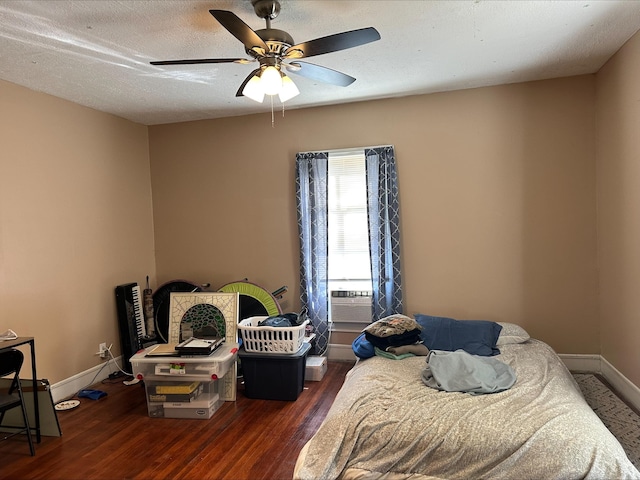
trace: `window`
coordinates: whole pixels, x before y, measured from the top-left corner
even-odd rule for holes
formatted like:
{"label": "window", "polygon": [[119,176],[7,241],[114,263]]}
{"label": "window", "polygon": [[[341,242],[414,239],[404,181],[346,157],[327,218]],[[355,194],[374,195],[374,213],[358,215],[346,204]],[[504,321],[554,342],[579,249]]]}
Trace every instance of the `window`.
{"label": "window", "polygon": [[[357,191],[360,187],[344,188],[341,180],[340,197],[335,203],[341,205],[342,216],[343,232],[361,232],[355,225],[366,225],[369,247],[364,247],[357,235],[329,240],[329,152],[301,152],[296,154],[296,197],[298,226],[300,238],[300,294],[301,308],[307,312],[316,334],[315,354],[324,355],[329,344],[328,311],[329,280],[353,282],[362,281],[371,284],[373,319],[377,320],[393,313],[402,313],[402,298],[399,225],[399,197],[394,146],[364,147],[362,163],[367,174],[344,175],[344,179],[362,177],[365,181],[366,213],[363,221],[351,197],[352,190]],[[332,260],[331,277],[329,270],[329,242],[338,254],[337,260]],[[362,259],[371,252],[369,272],[365,273]],[[349,289],[356,289],[353,284]],[[348,262],[344,260],[346,254]]]}
{"label": "window", "polygon": [[367,212],[367,194],[364,149],[329,152],[328,166],[328,290],[371,290],[371,269]]}

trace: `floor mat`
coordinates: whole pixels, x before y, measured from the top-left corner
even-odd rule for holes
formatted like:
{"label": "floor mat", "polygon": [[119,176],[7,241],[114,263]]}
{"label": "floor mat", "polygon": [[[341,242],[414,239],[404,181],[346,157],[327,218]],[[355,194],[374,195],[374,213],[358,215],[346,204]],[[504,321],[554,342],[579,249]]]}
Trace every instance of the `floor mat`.
{"label": "floor mat", "polygon": [[640,470],[640,417],[616,395],[601,381],[594,374],[584,374],[574,373],[573,375],[585,397],[586,401],[607,427],[611,431],[621,444],[631,462]]}

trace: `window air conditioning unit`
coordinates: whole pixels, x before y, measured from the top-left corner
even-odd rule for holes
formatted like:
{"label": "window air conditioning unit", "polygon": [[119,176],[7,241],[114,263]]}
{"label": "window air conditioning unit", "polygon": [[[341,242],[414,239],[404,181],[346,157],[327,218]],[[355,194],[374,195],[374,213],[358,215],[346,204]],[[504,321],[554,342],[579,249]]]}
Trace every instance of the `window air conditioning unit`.
{"label": "window air conditioning unit", "polygon": [[372,321],[372,292],[368,291],[347,291],[340,290],[336,291],[332,291],[330,299],[331,317],[334,331],[359,332]]}

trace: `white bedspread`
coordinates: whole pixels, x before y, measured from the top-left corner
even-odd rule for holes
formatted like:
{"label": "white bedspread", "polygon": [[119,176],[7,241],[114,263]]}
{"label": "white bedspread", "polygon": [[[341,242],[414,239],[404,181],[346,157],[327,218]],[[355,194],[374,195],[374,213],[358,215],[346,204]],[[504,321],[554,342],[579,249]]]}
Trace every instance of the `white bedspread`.
{"label": "white bedspread", "polygon": [[525,343],[501,346],[501,355],[494,357],[511,366],[518,377],[515,386],[503,392],[483,395],[439,391],[428,387],[420,380],[426,357],[415,357],[399,360],[376,357],[361,361],[350,371],[323,424],[301,452],[295,468],[294,478],[302,480],[356,479],[360,480],[495,479],[640,479],[640,472],[631,464],[619,443],[587,404],[569,371],[549,346],[536,339]]}

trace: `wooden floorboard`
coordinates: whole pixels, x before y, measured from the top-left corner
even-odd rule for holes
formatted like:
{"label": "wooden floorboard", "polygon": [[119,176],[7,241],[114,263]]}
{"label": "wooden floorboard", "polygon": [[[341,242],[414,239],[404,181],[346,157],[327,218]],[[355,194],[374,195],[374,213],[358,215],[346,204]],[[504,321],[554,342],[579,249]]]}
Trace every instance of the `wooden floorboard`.
{"label": "wooden floorboard", "polygon": [[247,399],[241,383],[238,388],[237,401],[224,403],[210,420],[150,418],[147,413],[146,399],[143,385],[124,386],[122,379],[102,383],[91,387],[107,392],[107,396],[99,400],[81,399],[81,404],[77,409],[57,413],[62,432],[62,437],[43,437],[41,443],[36,445],[36,456],[31,458],[25,436],[19,436],[0,442],[0,479],[92,480],[99,479],[271,480],[291,479],[297,455],[324,418],[353,363],[329,362],[327,372],[321,382],[305,382],[305,388],[296,401],[276,401]]}

